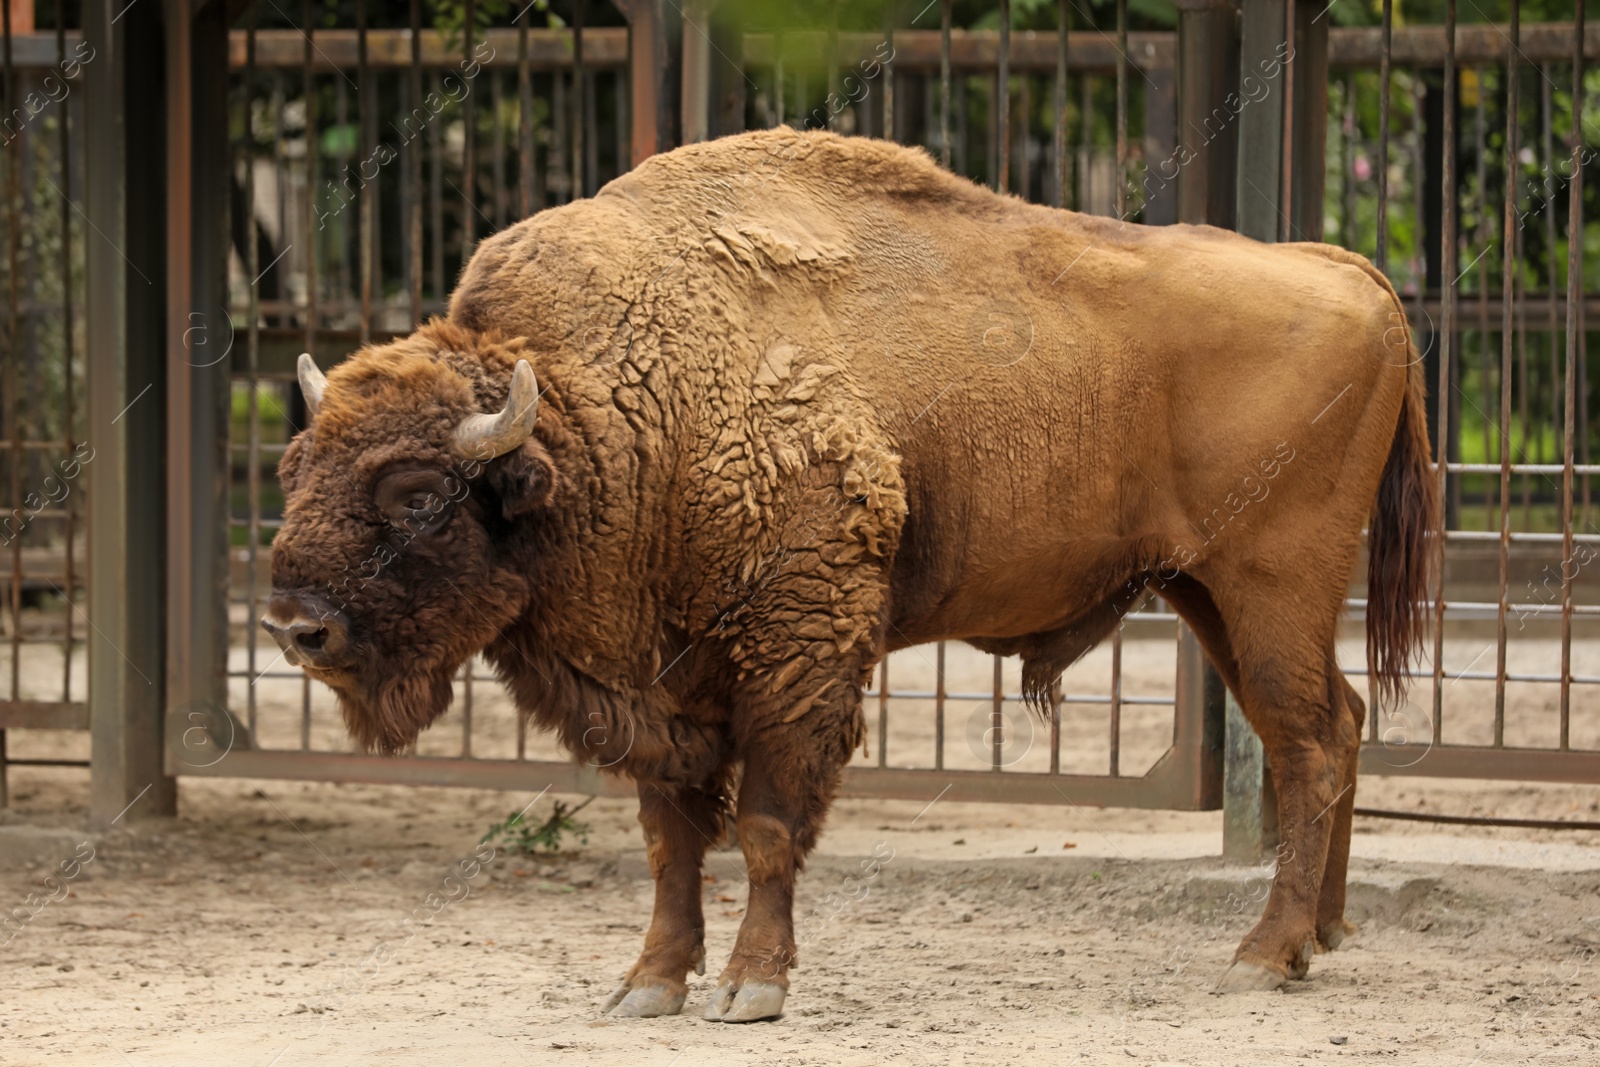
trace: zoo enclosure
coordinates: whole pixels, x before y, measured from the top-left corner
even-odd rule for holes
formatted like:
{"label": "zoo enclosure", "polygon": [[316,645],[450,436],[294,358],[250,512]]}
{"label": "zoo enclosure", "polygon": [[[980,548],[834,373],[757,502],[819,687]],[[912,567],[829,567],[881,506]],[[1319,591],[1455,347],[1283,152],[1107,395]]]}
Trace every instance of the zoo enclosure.
{"label": "zoo enclosure", "polygon": [[[1598,614],[1580,560],[1600,538],[1592,527],[1585,316],[1598,298],[1582,289],[1583,183],[1570,162],[1586,163],[1584,59],[1600,49],[1579,8],[1571,23],[1455,26],[1453,4],[1445,26],[1331,28],[1320,4],[1183,4],[1174,31],[1130,31],[1124,4],[1099,28],[1063,1],[1048,28],[982,28],[954,27],[952,4],[876,6],[873,24],[802,29],[740,25],[738,6],[582,3],[564,8],[566,26],[479,25],[473,4],[440,30],[413,0],[398,25],[375,5],[224,5],[213,0],[194,11],[85,4],[81,28],[6,33],[7,340],[4,418],[12,515],[8,612],[10,691],[0,724],[15,730],[93,726],[97,809],[110,813],[173,773],[602,789],[597,769],[529,756],[528,737],[502,722],[489,752],[486,680],[469,668],[459,683],[457,750],[384,761],[338,751],[308,680],[273,663],[255,630],[277,502],[272,466],[304,414],[291,370],[299,350],[328,363],[442,310],[450,282],[480,236],[532,211],[586,194],[657,149],[784,120],[922,144],[953,169],[1030,199],[1149,222],[1210,221],[1268,240],[1328,237],[1376,258],[1402,291],[1426,356],[1450,515],[1442,621],[1418,707],[1373,711],[1363,771],[1593,781],[1600,770],[1600,737],[1572,732],[1572,698],[1600,678],[1573,665],[1574,634]],[[1018,769],[1010,739],[1020,698],[999,660],[982,685],[948,686],[944,645],[932,650],[931,684],[897,686],[907,653],[885,663],[869,699],[876,752],[848,773],[846,789],[882,795],[1198,807],[1229,803],[1260,808],[1260,753],[1173,617],[1155,605],[1129,616],[1129,631],[1171,635],[1166,691],[1128,692],[1119,631],[1104,684],[1062,686],[1036,770]],[[1171,707],[1171,745],[1132,774],[1121,749],[1124,716]],[[1063,714],[1077,708],[1099,715],[1104,769],[1063,769]],[[1530,686],[1558,693],[1549,730],[1520,745],[1506,695]],[[1509,665],[1529,619],[1559,629],[1559,669],[1520,672]],[[949,708],[977,717],[983,770],[947,762]],[[930,745],[891,762],[894,721],[916,707],[934,719]],[[259,698],[270,687],[298,689],[298,715],[274,738]],[[1482,744],[1447,738],[1445,706],[1488,718]],[[59,650],[59,687],[45,694],[25,668],[39,646]]]}

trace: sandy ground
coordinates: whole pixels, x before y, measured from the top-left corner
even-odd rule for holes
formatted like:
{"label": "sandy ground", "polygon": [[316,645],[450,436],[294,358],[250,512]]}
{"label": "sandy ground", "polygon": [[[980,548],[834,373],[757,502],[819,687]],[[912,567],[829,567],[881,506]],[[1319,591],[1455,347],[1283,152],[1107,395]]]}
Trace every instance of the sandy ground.
{"label": "sandy ground", "polygon": [[[652,897],[631,803],[599,800],[580,816],[593,827],[587,846],[549,858],[499,854],[475,870],[469,861],[486,826],[533,799],[530,794],[184,779],[179,819],[139,821],[137,810],[106,834],[84,833],[81,771],[14,770],[15,806],[0,827],[0,890],[20,906],[30,892],[65,896],[44,906],[0,952],[0,1063],[129,1065],[476,1064],[988,1064],[1021,1062],[1237,1064],[1345,1057],[1442,1064],[1600,1063],[1600,834],[1443,829],[1358,819],[1349,914],[1363,929],[1286,992],[1217,998],[1208,992],[1257,912],[1265,872],[1221,867],[1218,814],[854,800],[840,803],[798,891],[801,961],[783,1019],[740,1027],[697,1018],[743,910],[744,870],[736,850],[711,855],[704,886],[712,976],[693,980],[685,1016],[651,1021],[607,1022],[597,1007],[637,953]],[[1410,806],[1421,793],[1503,814],[1563,815],[1600,808],[1600,788],[1369,780],[1360,802]],[[43,889],[41,879],[77,855],[76,876]]]}
{"label": "sandy ground", "polygon": [[[587,843],[556,856],[472,858],[486,827],[534,800],[534,793],[183,779],[177,820],[142,820],[137,806],[109,832],[86,833],[86,774],[71,769],[13,769],[13,808],[0,813],[0,900],[27,918],[0,939],[0,1064],[212,1065],[609,1064],[1009,1064],[1015,1061],[1228,1064],[1343,1057],[1441,1064],[1600,1063],[1600,833],[1475,829],[1357,819],[1349,914],[1363,929],[1286,992],[1219,998],[1208,992],[1257,914],[1269,872],[1222,867],[1220,814],[868,800],[840,801],[797,894],[801,963],[782,1020],[733,1028],[697,1018],[743,915],[744,866],[736,849],[711,855],[705,885],[710,976],[693,980],[684,1017],[630,1023],[602,1020],[597,1008],[639,951],[652,897],[632,803],[601,799],[580,816],[593,827]],[[1357,804],[1395,810],[1600,821],[1600,788],[1367,776]],[[349,748],[329,695],[314,687],[302,718],[303,683],[263,657],[235,685],[234,706],[266,747]],[[990,756],[993,660],[954,644],[947,656],[946,767],[981,768]],[[1109,751],[1110,648],[1098,648],[1067,676],[1061,769],[1104,774]],[[1449,641],[1445,740],[1484,743],[1492,730],[1493,685],[1454,676],[1493,664],[1493,632],[1459,631]],[[1123,646],[1123,693],[1170,699],[1174,656],[1170,622],[1150,621]],[[899,695],[890,700],[886,760],[892,767],[934,765],[933,701]],[[1121,709],[1121,772],[1141,774],[1171,742],[1171,705],[1133,703]],[[1556,738],[1555,687],[1513,683],[1507,690],[1507,742],[1548,745]],[[473,683],[472,754],[514,756],[515,718],[497,685]],[[1396,765],[1428,757],[1426,685],[1399,718],[1381,723]],[[1011,770],[1046,770],[1049,735],[1008,706],[1002,758]],[[1509,649],[1512,672],[1554,671],[1560,648],[1550,634],[1525,634]],[[892,691],[932,689],[934,651],[914,648],[890,660]],[[86,736],[11,732],[12,755],[87,755]],[[1600,745],[1600,686],[1574,689],[1573,746]],[[425,755],[460,753],[466,716],[461,701],[418,746]],[[58,651],[31,647],[23,680],[47,699],[62,675]],[[1575,672],[1600,676],[1600,641],[1575,645]],[[867,700],[872,737],[862,762],[878,758],[878,704]],[[530,736],[529,757],[557,756],[548,738]],[[1359,637],[1340,647],[1345,663],[1361,661]],[[1003,689],[1016,692],[1016,663],[1004,663]]]}

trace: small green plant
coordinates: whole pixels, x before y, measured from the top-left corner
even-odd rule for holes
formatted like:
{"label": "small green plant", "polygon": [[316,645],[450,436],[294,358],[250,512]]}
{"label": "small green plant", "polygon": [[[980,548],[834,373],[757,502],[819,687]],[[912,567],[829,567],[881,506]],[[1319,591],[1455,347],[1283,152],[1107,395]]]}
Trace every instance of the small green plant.
{"label": "small green plant", "polygon": [[572,808],[560,801],[555,801],[551,815],[541,824],[536,825],[525,818],[525,812],[516,812],[502,822],[491,825],[479,843],[490,843],[522,855],[533,855],[541,851],[553,853],[559,852],[563,835],[572,835],[581,844],[588,844],[589,824],[579,822],[573,817],[595,799],[591,797]]}

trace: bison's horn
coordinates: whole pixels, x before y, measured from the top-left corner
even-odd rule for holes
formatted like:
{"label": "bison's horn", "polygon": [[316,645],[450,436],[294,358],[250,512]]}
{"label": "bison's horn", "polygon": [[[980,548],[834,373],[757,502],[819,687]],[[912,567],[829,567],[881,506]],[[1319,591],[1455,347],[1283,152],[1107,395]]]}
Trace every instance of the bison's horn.
{"label": "bison's horn", "polygon": [[320,407],[327,383],[326,376],[318,369],[310,353],[302,353],[297,360],[297,374],[308,412],[314,418]]}
{"label": "bison's horn", "polygon": [[483,461],[503,455],[522,445],[530,436],[533,430],[539,399],[537,384],[533,370],[527,360],[518,360],[512,376],[508,399],[504,408],[497,414],[474,414],[464,419],[456,429],[454,439],[455,448],[463,457]]}

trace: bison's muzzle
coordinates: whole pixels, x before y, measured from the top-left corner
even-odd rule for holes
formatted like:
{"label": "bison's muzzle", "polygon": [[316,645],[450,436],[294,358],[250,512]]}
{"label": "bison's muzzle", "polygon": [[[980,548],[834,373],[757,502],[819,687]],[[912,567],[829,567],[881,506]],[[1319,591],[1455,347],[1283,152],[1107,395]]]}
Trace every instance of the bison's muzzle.
{"label": "bison's muzzle", "polygon": [[286,661],[292,665],[316,669],[328,669],[338,666],[349,646],[347,624],[341,613],[308,597],[280,593],[273,596],[261,621],[262,626],[273,638],[282,650]]}

